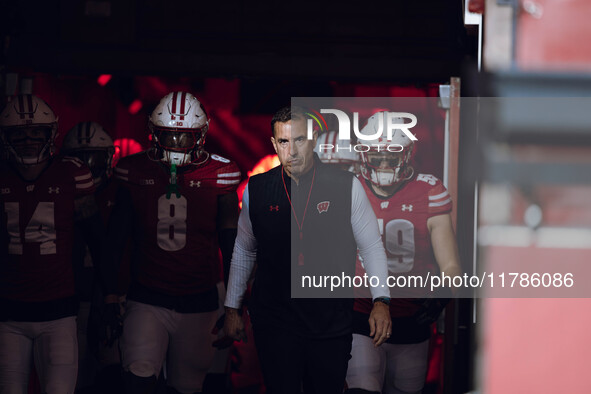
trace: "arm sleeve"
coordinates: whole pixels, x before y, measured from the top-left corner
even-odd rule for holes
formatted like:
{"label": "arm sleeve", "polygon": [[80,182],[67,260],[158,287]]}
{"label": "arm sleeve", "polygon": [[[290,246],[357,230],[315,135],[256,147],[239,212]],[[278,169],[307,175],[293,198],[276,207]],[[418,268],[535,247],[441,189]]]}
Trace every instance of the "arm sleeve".
{"label": "arm sleeve", "polygon": [[93,194],[95,192],[95,188],[91,173],[89,169],[82,161],[77,158],[69,157],[64,157],[64,161],[74,164],[73,174],[75,183],[75,193],[76,197],[79,197]]}
{"label": "arm sleeve", "polygon": [[380,234],[375,214],[359,180],[355,178],[353,178],[352,193],[351,222],[355,239],[368,276],[374,276],[379,278],[380,286],[370,288],[373,299],[380,297],[390,297],[389,289],[386,284],[388,274],[387,259]]}
{"label": "arm sleeve", "polygon": [[435,181],[435,185],[429,189],[428,193],[428,213],[429,217],[431,217],[443,214],[450,213],[453,206],[450,194],[446,188],[441,182],[441,181],[430,175],[427,175],[432,177]]}
{"label": "arm sleeve", "polygon": [[241,307],[244,295],[246,291],[249,278],[255,265],[256,259],[257,243],[252,228],[249,212],[249,201],[248,184],[243,194],[242,207],[238,222],[238,232],[234,246],[231,263],[228,285],[228,289],[225,301],[225,306],[237,309]]}
{"label": "arm sleeve", "polygon": [[[240,183],[241,179],[241,173],[239,169],[235,163],[231,162],[218,171],[217,177],[218,177],[216,184],[222,193],[235,193]],[[214,160],[228,160],[220,157],[216,155],[211,155]]]}
{"label": "arm sleeve", "polygon": [[236,236],[237,234],[237,229],[235,228],[231,229],[227,228],[225,229],[221,229],[218,233],[218,241],[220,250],[222,255],[223,269],[223,277],[226,288],[228,287],[228,283],[231,260],[232,255]]}

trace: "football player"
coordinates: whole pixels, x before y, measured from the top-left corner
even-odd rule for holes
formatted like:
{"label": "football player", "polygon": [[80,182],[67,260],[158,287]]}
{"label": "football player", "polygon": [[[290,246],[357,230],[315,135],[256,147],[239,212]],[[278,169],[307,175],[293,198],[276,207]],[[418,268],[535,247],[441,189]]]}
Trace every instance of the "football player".
{"label": "football player", "polygon": [[[93,384],[97,370],[104,366],[119,363],[118,346],[102,346],[103,343],[113,344],[116,340],[117,333],[111,337],[106,337],[112,332],[106,332],[102,317],[109,313],[102,302],[103,298],[102,290],[97,284],[93,268],[94,264],[84,241],[79,235],[75,238],[74,247],[74,270],[77,292],[80,302],[77,324],[78,324],[79,366],[77,388],[86,387]],[[77,157],[87,165],[91,171],[96,190],[95,195],[104,225],[106,226],[115,202],[116,190],[116,183],[111,181],[113,156],[115,152],[113,140],[100,124],[93,122],[79,122],[66,135],[62,143],[60,153],[73,157]],[[108,308],[118,308],[117,303],[108,304]],[[118,311],[110,312],[111,316],[119,315]]]}
{"label": "football player", "polygon": [[319,135],[317,141],[315,151],[323,163],[337,166],[345,170],[358,174],[360,170],[360,157],[359,152],[355,151],[349,140],[343,140],[338,138],[338,131],[329,131]]}
{"label": "football player", "polygon": [[[215,338],[211,331],[217,319],[219,284],[221,278],[218,252],[221,248],[223,260],[229,264],[236,232],[238,212],[238,201],[236,191],[241,175],[237,166],[229,160],[204,150],[204,144],[209,125],[209,119],[200,101],[190,93],[174,92],[165,96],[153,111],[149,119],[152,149],[121,159],[114,172],[121,185],[112,220],[109,225],[109,238],[114,244],[113,251],[120,252],[127,236],[133,232],[134,249],[132,279],[128,295],[123,334],[120,343],[127,392],[153,392],[165,358],[168,389],[183,393],[201,392],[203,380],[211,364],[215,349],[212,344]],[[113,254],[106,259],[116,261],[119,255]]]}
{"label": "football player", "polygon": [[[452,207],[450,195],[439,179],[432,175],[416,173],[410,164],[414,143],[402,130],[394,129],[390,140],[385,128],[387,112],[378,112],[369,118],[368,122],[361,132],[366,135],[379,135],[379,129],[384,130],[367,152],[362,152],[361,180],[376,215],[387,255],[390,275],[424,275],[441,272],[453,277],[461,274],[458,252],[450,215]],[[431,323],[436,320],[451,296],[451,289],[442,289],[429,298],[421,289],[411,288],[400,290],[391,287],[390,313],[392,317],[392,334],[383,346],[375,348],[369,334],[368,316],[371,309],[371,300],[364,298],[355,298],[355,320],[352,350],[347,375],[348,393],[420,393],[424,385],[428,363],[428,350]],[[358,260],[358,274],[363,273],[362,262]],[[394,119],[400,124],[403,119]]]}
{"label": "football player", "polygon": [[50,107],[40,98],[30,94],[13,97],[0,114],[0,135],[8,157],[0,165],[0,245],[0,393],[27,393],[30,367],[34,360],[43,393],[73,393],[76,385],[78,351],[76,333],[77,304],[72,263],[72,247],[75,232],[80,232],[84,237],[94,258],[98,259],[104,235],[104,230],[93,195],[95,189],[91,173],[81,160],[71,157],[54,157],[54,143],[57,133],[57,119]]}

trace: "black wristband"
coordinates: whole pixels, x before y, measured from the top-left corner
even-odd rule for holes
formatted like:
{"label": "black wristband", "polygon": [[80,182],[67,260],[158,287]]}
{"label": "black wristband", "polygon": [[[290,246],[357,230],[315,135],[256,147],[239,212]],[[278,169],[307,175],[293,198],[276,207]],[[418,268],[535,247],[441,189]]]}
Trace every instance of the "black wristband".
{"label": "black wristband", "polygon": [[376,302],[380,302],[386,304],[388,307],[390,304],[391,299],[388,297],[378,297],[373,300],[374,305]]}

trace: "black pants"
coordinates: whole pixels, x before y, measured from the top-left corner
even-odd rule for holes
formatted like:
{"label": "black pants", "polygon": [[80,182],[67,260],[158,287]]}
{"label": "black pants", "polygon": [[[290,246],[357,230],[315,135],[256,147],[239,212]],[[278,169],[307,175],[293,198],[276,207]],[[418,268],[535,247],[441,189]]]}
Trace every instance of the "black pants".
{"label": "black pants", "polygon": [[300,394],[302,391],[307,394],[341,394],[343,390],[351,348],[352,334],[328,339],[309,339],[288,333],[280,328],[255,327],[253,333],[265,384],[268,394]]}

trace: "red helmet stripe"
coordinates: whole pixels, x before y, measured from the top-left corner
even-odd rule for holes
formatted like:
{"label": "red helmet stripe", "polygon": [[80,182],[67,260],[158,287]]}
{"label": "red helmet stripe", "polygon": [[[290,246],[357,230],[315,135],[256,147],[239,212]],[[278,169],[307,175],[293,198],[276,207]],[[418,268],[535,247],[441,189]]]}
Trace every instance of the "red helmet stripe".
{"label": "red helmet stripe", "polygon": [[34,118],[34,110],[32,98],[32,95],[27,95],[27,101],[29,109],[29,118]]}
{"label": "red helmet stripe", "polygon": [[174,114],[176,114],[177,100],[177,98],[178,92],[174,92],[173,95],[172,105],[171,110],[171,118],[174,119]]}
{"label": "red helmet stripe", "polygon": [[20,116],[20,119],[24,119],[25,115],[24,104],[22,95],[18,95],[18,103],[19,107],[18,111]]}
{"label": "red helmet stripe", "polygon": [[89,144],[90,144],[91,132],[91,122],[89,121],[90,122],[86,122],[86,134],[85,139],[86,137],[86,143]]}
{"label": "red helmet stripe", "polygon": [[180,111],[181,116],[180,119],[183,120],[184,120],[184,116],[183,115],[185,112],[185,108],[186,92],[182,92],[181,96]]}
{"label": "red helmet stripe", "polygon": [[84,125],[82,124],[83,125],[78,125],[76,126],[77,136],[78,144],[81,144],[82,142],[82,130]]}

